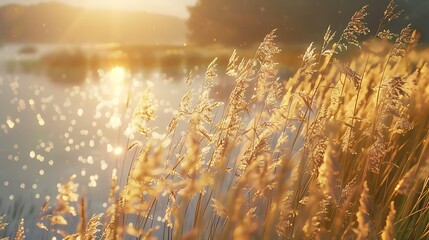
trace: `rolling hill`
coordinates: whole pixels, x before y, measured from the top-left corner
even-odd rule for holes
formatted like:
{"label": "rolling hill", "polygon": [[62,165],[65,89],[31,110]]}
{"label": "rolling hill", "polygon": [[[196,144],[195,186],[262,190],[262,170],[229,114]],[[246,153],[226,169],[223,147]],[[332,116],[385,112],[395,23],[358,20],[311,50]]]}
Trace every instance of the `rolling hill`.
{"label": "rolling hill", "polygon": [[108,43],[137,44],[177,44],[186,42],[186,25],[184,20],[177,17],[143,12],[137,12],[87,9],[74,7],[59,3],[44,3],[35,5],[7,5],[0,8],[0,42],[37,43]]}

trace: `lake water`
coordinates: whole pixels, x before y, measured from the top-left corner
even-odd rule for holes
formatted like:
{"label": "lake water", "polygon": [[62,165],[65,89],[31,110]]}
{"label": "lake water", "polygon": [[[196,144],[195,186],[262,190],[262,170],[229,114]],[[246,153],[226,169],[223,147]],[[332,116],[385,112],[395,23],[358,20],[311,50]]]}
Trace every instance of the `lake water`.
{"label": "lake water", "polygon": [[26,73],[8,70],[7,62],[11,60],[22,60],[22,57],[16,54],[18,47],[2,47],[0,51],[0,216],[6,213],[6,221],[10,223],[7,233],[0,233],[1,237],[15,230],[19,218],[25,218],[30,240],[42,237],[34,224],[38,216],[39,209],[47,197],[51,197],[51,205],[55,205],[55,197],[58,193],[57,184],[66,182],[72,175],[76,173],[80,193],[84,192],[88,202],[89,213],[100,213],[105,211],[103,204],[107,201],[111,175],[114,168],[119,168],[119,175],[124,168],[124,178],[130,166],[132,153],[125,156],[129,134],[129,122],[140,95],[148,85],[153,85],[153,91],[156,101],[159,106],[158,116],[154,123],[162,134],[185,91],[185,84],[181,81],[174,81],[161,74],[154,72],[148,73],[136,71],[131,74],[127,68],[120,65],[85,73],[83,83],[77,86],[61,84],[53,81],[52,77],[42,73]]}

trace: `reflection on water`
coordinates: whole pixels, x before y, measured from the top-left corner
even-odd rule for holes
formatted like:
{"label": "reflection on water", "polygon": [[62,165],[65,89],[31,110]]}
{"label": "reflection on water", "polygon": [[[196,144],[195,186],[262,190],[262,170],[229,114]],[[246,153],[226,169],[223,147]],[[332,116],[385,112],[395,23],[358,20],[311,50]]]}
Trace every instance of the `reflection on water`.
{"label": "reflection on water", "polygon": [[[110,69],[115,66],[123,66],[133,73],[142,73],[149,77],[154,74],[164,74],[166,78],[171,78],[175,80],[180,80],[187,76],[190,71],[196,73],[203,74],[206,66],[216,57],[218,60],[219,73],[223,73],[233,49],[203,49],[194,47],[180,46],[121,46],[117,45],[87,46],[66,46],[62,45],[58,46],[22,46],[8,45],[0,49],[0,62],[5,55],[7,59],[3,61],[7,67],[8,72],[13,73],[22,72],[47,75],[54,82],[67,85],[82,84],[87,76],[93,73],[97,73],[98,69]],[[279,55],[277,61],[282,64],[278,67],[282,78],[286,79],[292,74],[291,67],[294,69],[298,63],[298,58],[294,54],[288,53],[289,54]],[[241,50],[241,55],[249,57],[253,55],[253,51],[245,50]]]}
{"label": "reflection on water", "polygon": [[61,84],[76,85],[80,85],[85,81],[87,74],[87,69],[80,67],[72,67],[58,66],[56,67],[48,68],[46,72],[47,77],[52,81]]}
{"label": "reflection on water", "polygon": [[[30,232],[37,234],[31,237],[35,239],[46,237],[45,233],[34,226],[34,222],[37,217],[38,210],[47,197],[55,198],[57,191],[57,183],[64,183],[71,175],[76,174],[81,190],[85,192],[86,197],[92,201],[88,203],[89,214],[104,211],[103,205],[107,200],[111,174],[114,168],[121,170],[125,176],[130,166],[133,154],[126,154],[127,142],[135,137],[130,130],[129,122],[138,99],[148,84],[153,85],[153,92],[160,110],[155,124],[162,133],[185,90],[183,84],[166,79],[162,74],[143,74],[131,71],[122,65],[101,69],[90,75],[81,68],[74,67],[66,68],[61,63],[53,62],[53,68],[45,74],[0,72],[0,215],[7,214],[7,220],[11,225],[9,229],[15,229],[19,219],[24,216]],[[73,228],[74,222],[68,227]]]}
{"label": "reflection on water", "polygon": [[85,80],[88,70],[88,66],[85,55],[82,51],[74,50],[76,51],[69,51],[61,50],[61,51],[43,56],[41,60],[45,66],[46,70],[46,75],[53,81],[61,84],[78,85],[82,84]]}
{"label": "reflection on water", "polygon": [[13,73],[22,72],[47,75],[53,82],[66,85],[79,85],[83,83],[88,74],[95,73],[100,69],[109,69],[119,65],[126,67],[131,73],[144,73],[148,75],[159,73],[165,74],[166,78],[179,79],[185,77],[190,70],[200,69],[203,65],[208,63],[212,60],[210,56],[204,59],[198,54],[194,53],[186,55],[183,50],[172,49],[168,48],[144,47],[126,48],[104,47],[100,48],[93,46],[84,47],[80,46],[70,47],[50,48],[50,50],[40,51],[34,50],[33,52],[26,50],[29,46],[24,46],[15,50],[16,51],[11,54],[15,56],[6,61],[8,72]]}

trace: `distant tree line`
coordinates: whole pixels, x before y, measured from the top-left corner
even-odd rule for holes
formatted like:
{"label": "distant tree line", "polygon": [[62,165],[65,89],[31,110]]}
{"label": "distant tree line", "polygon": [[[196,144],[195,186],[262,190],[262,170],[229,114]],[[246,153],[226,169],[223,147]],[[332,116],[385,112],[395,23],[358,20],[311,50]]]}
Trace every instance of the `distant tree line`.
{"label": "distant tree line", "polygon": [[[329,25],[335,30],[341,31],[349,21],[354,12],[369,3],[367,21],[372,30],[377,27],[379,20],[390,0],[260,0],[199,0],[196,5],[189,8],[190,17],[187,23],[189,32],[188,39],[194,43],[203,45],[217,43],[238,46],[244,46],[261,41],[264,35],[277,27],[279,40],[291,44],[312,41],[321,38]],[[397,0],[398,9],[404,9],[402,16],[396,23],[392,23],[390,27],[393,31],[398,31],[409,22],[421,33],[423,41],[429,41],[429,28],[427,24],[429,20],[429,0]]]}

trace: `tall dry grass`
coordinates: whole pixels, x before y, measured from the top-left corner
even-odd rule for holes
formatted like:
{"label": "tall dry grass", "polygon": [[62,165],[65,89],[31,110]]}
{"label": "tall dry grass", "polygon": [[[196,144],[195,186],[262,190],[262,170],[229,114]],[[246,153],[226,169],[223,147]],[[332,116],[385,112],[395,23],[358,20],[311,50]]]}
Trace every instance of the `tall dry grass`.
{"label": "tall dry grass", "polygon": [[[275,44],[275,31],[268,34],[251,59],[242,59],[234,51],[225,72],[236,81],[226,104],[212,98],[212,89],[218,79],[215,59],[208,67],[203,84],[194,83],[191,74],[187,81],[189,90],[182,99],[165,135],[160,139],[151,134],[156,124],[156,106],[149,88],[143,93],[131,123],[144,140],[131,143],[127,150],[137,152],[124,187],[119,186],[115,170],[113,174],[107,212],[86,217],[85,200],[78,195],[74,177],[59,187],[59,194],[55,202],[42,206],[39,227],[60,238],[71,239],[149,239],[153,238],[174,239],[424,239],[429,237],[429,155],[428,147],[429,107],[429,67],[422,57],[428,57],[414,50],[415,33],[409,25],[399,33],[391,33],[387,26],[401,14],[392,0],[387,7],[378,29],[374,31],[368,48],[349,61],[336,60],[336,55],[352,46],[361,46],[360,37],[371,33],[365,23],[366,6],[356,12],[344,31],[336,33],[329,27],[319,48],[313,42],[304,54],[301,66],[295,75],[285,81],[276,77],[275,55],[281,51]],[[74,216],[80,222],[75,232],[64,231],[67,223],[65,216]],[[22,224],[15,239],[22,239]],[[392,44],[380,43],[392,40]],[[0,230],[6,226],[0,222]]]}

